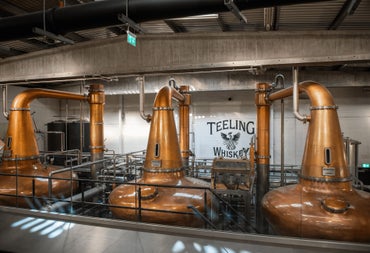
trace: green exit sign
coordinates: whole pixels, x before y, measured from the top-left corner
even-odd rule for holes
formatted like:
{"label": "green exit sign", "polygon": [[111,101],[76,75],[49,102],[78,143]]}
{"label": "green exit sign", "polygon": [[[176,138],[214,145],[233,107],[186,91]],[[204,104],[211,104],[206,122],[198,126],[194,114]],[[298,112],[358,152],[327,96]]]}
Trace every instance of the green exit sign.
{"label": "green exit sign", "polygon": [[365,163],[361,165],[363,166],[361,167],[366,168],[370,168],[370,164],[366,163]]}
{"label": "green exit sign", "polygon": [[132,46],[136,47],[136,35],[129,31],[127,31],[127,40],[128,44],[132,45]]}

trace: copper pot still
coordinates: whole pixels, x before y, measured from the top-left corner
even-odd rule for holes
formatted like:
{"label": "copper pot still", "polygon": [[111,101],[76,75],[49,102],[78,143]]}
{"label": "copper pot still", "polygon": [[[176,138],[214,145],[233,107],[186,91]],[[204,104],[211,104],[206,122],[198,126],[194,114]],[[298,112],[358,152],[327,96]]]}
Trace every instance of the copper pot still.
{"label": "copper pot still", "polygon": [[[262,209],[266,218],[275,232],[281,235],[334,240],[360,242],[370,242],[370,194],[366,192],[352,188],[352,179],[346,161],[342,134],[337,113],[337,108],[329,91],[320,84],[312,82],[299,83],[299,91],[304,92],[309,96],[311,103],[311,112],[305,146],[299,183],[295,185],[281,187],[267,193],[262,200]],[[270,94],[269,100],[271,101],[292,95],[292,87]]]}
{"label": "copper pot still", "polygon": [[21,207],[40,207],[44,200],[50,197],[57,198],[61,198],[69,196],[75,192],[77,188],[77,182],[72,180],[77,179],[76,173],[66,172],[56,174],[52,176],[51,185],[51,196],[49,196],[49,176],[51,172],[57,169],[57,167],[48,165],[41,164],[39,157],[40,156],[34,132],[30,111],[30,104],[34,98],[59,98],[64,99],[87,100],[87,96],[65,92],[42,89],[31,89],[18,94],[13,101],[10,110],[8,128],[5,140],[4,150],[2,160],[0,167],[0,205],[16,206]]}
{"label": "copper pot still", "polygon": [[[110,209],[115,217],[130,220],[139,220],[139,221],[174,225],[200,227],[205,223],[201,219],[192,213],[190,206],[197,209],[200,213],[204,212],[209,201],[203,189],[194,189],[188,187],[209,187],[207,183],[200,180],[186,177],[184,172],[180,150],[173,113],[172,99],[178,100],[180,105],[188,106],[190,102],[189,94],[184,94],[169,86],[164,86],[158,93],[154,101],[153,110],[146,156],[143,171],[143,176],[139,180],[130,182],[136,184],[123,184],[115,188],[110,194],[109,199]],[[180,137],[183,128],[188,129],[188,120],[181,120],[181,117],[190,117],[183,113],[180,115]],[[185,121],[185,126],[181,123]]]}

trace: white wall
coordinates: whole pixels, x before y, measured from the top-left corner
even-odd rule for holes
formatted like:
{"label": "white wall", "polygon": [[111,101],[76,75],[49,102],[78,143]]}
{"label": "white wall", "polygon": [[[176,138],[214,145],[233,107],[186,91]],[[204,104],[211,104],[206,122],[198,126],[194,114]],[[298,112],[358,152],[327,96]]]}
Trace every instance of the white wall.
{"label": "white wall", "polygon": [[[254,91],[226,91],[221,92],[205,92],[193,93],[192,98],[191,135],[191,148],[199,158],[209,158],[209,151],[205,150],[208,145],[212,149],[214,144],[209,135],[209,125],[205,126],[206,122],[214,121],[216,122],[225,119],[244,119],[246,122],[255,120]],[[370,163],[370,94],[362,92],[362,88],[333,88],[329,90],[333,93],[335,103],[339,106],[338,113],[342,131],[344,136],[361,141],[359,159],[360,163]],[[122,152],[129,152],[146,147],[147,136],[149,127],[147,123],[141,119],[138,113],[138,95],[124,95],[124,118],[122,123],[123,135],[123,147]],[[285,164],[299,165],[301,163],[308,125],[301,122],[295,119],[292,112],[292,99],[288,97],[285,101],[284,137],[285,145],[284,151],[285,153]],[[281,151],[280,146],[280,101],[276,101],[272,107],[271,133],[272,163],[279,164]],[[304,114],[309,114],[310,101],[306,98],[300,99],[300,112]],[[154,98],[153,94],[146,96],[146,113],[151,113],[151,105]],[[240,139],[242,147],[249,146],[250,136],[248,138]],[[218,141],[222,141],[220,136]]]}

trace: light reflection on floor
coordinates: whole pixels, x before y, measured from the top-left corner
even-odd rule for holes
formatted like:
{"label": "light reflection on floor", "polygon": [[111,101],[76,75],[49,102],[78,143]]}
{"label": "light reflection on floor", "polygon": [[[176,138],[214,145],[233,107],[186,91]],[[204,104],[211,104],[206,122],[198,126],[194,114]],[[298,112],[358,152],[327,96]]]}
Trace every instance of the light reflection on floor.
{"label": "light reflection on floor", "polygon": [[242,250],[237,252],[235,250],[225,247],[220,248],[209,244],[205,245],[201,245],[200,243],[194,242],[191,248],[187,247],[181,240],[177,240],[174,244],[172,248],[172,253],[184,253],[189,252],[210,253],[250,253],[252,252],[246,250]]}
{"label": "light reflection on floor", "polygon": [[39,218],[27,217],[13,223],[11,225],[12,228],[18,228],[22,230],[29,230],[30,233],[34,233],[39,232],[39,234],[43,236],[47,236],[50,239],[55,238],[62,234],[65,231],[72,229],[75,225],[74,223],[61,221],[49,220]]}

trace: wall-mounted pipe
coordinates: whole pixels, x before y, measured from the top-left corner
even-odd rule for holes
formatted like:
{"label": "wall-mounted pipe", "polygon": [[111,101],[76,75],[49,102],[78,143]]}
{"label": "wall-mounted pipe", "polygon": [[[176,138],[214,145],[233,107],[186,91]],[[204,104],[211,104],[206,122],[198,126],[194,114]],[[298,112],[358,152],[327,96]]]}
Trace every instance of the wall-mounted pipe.
{"label": "wall-mounted pipe", "polygon": [[[285,171],[284,167],[285,167],[284,161],[285,157],[284,146],[285,146],[284,141],[285,138],[284,133],[284,123],[285,113],[284,104],[284,100],[282,97],[281,101],[280,112],[280,136],[281,134],[280,141],[280,147],[281,151],[280,164],[281,180],[280,184],[282,187],[285,183]],[[281,86],[284,90],[285,83],[285,79],[284,75],[280,74],[277,74],[274,79],[274,83],[272,84],[273,88],[275,88],[281,84]]]}
{"label": "wall-mounted pipe", "polygon": [[307,122],[308,118],[306,115],[301,115],[299,112],[299,100],[298,75],[298,67],[294,66],[292,70],[293,70],[293,112],[295,116],[298,120],[305,122],[303,123]]}
{"label": "wall-mounted pipe", "polygon": [[[129,18],[139,23],[140,22],[190,16],[223,12],[229,11],[223,0],[160,0],[156,1],[148,0],[133,1],[111,0],[107,1],[95,1],[83,4],[50,9],[45,12],[40,11],[11,17],[2,18],[0,21],[0,41],[12,40],[30,37],[34,37],[33,28],[44,28],[44,15],[46,30],[55,34],[63,34],[80,30],[117,25],[122,24],[118,19],[119,14],[126,14],[127,8]],[[263,1],[257,0],[233,0],[240,10],[277,6],[282,5],[297,4],[297,0],[267,0]],[[325,0],[304,0],[299,3],[319,2]]]}
{"label": "wall-mounted pipe", "polygon": [[6,119],[10,118],[9,117],[9,114],[7,109],[8,97],[8,90],[7,85],[2,85],[2,94],[3,102],[2,100],[3,104],[3,114]]}
{"label": "wall-mounted pipe", "polygon": [[145,78],[144,76],[141,76],[136,78],[136,79],[139,83],[140,89],[140,115],[145,121],[150,122],[151,120],[151,115],[149,114],[145,114],[144,110],[145,98],[144,86],[145,84]]}

